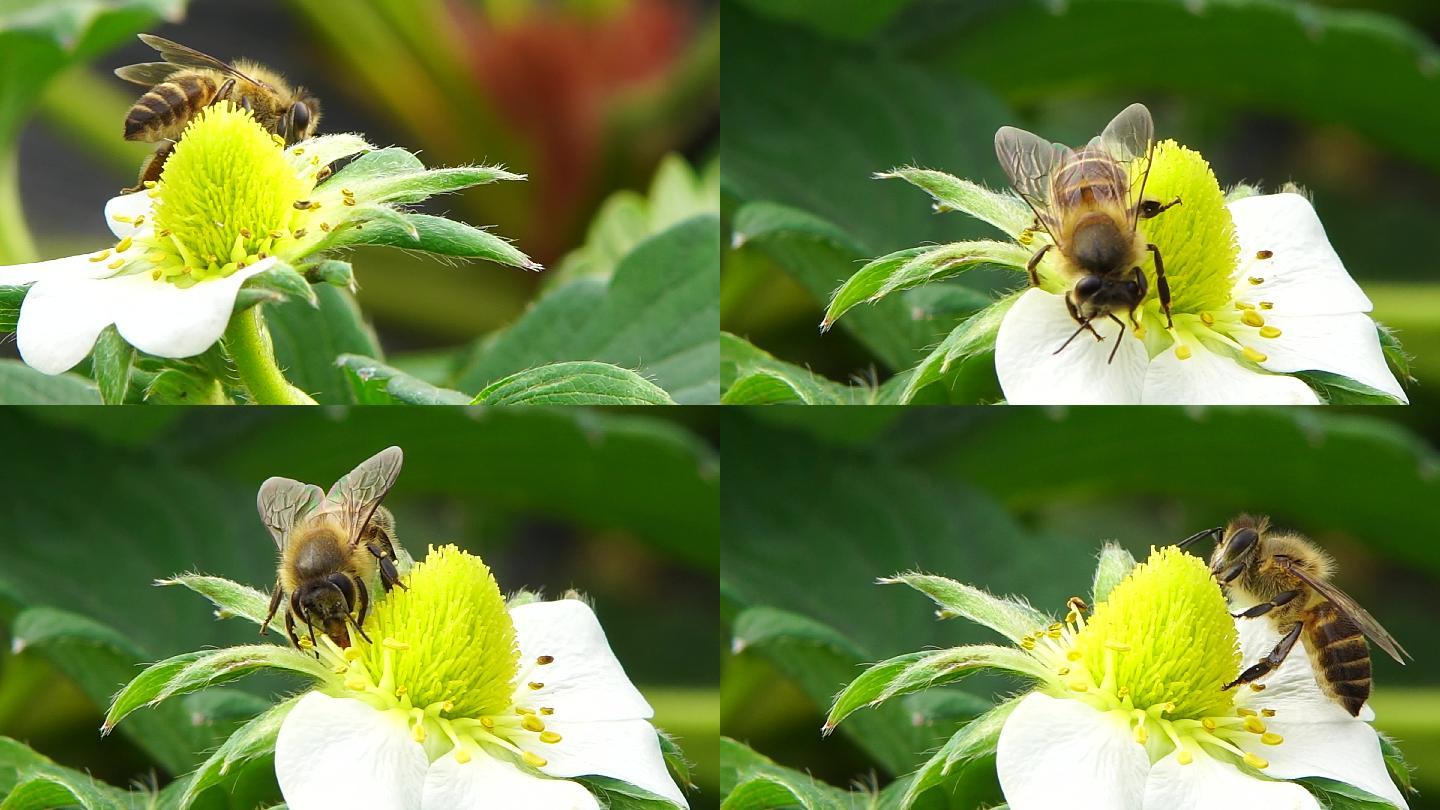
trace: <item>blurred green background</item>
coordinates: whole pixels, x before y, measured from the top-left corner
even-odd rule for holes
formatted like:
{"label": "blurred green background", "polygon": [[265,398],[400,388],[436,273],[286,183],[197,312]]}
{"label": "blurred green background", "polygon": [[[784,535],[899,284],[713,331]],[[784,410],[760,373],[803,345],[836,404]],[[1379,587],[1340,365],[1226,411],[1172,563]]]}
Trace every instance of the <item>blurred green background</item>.
{"label": "blurred green background", "polygon": [[[106,739],[97,733],[108,698],[145,663],[203,647],[256,642],[254,626],[242,621],[217,621],[205,599],[183,589],[153,587],[154,579],[193,569],[266,589],[274,582],[275,548],[255,514],[254,493],[266,476],[283,475],[325,486],[373,453],[394,443],[405,450],[404,470],[388,498],[402,543],[419,559],[430,543],[454,542],[484,557],[504,590],[541,589],[553,597],[573,587],[591,596],[616,654],[656,710],[655,723],[678,737],[701,788],[691,806],[715,807],[719,715],[715,650],[719,640],[715,584],[719,564],[717,418],[709,409],[674,409],[660,417],[623,410],[316,409],[221,413],[218,409],[140,409],[2,408],[0,425],[7,461],[0,475],[0,550],[0,737],[17,738],[58,763],[122,788],[135,783],[162,788],[196,764],[236,725],[300,682],[275,676],[255,677],[137,712]],[[263,760],[203,795],[200,807],[250,810],[279,800],[271,763]],[[15,783],[15,762],[0,744],[0,797]]]}
{"label": "blurred green background", "polygon": [[[993,154],[992,135],[1000,125],[1017,125],[1063,143],[1084,143],[1127,104],[1141,100],[1153,113],[1158,138],[1174,138],[1204,154],[1224,186],[1250,182],[1273,192],[1292,180],[1310,192],[1336,250],[1374,302],[1376,319],[1397,329],[1422,384],[1410,391],[1415,405],[1435,404],[1426,381],[1440,375],[1440,265],[1429,230],[1440,213],[1440,58],[1440,5],[1426,0],[1291,2],[1284,0],[847,0],[722,0],[726,39],[724,64],[722,200],[727,249],[722,280],[722,327],[779,358],[840,382],[881,382],[911,367],[965,316],[1022,279],[1010,271],[968,272],[961,280],[925,286],[849,312],[828,335],[817,330],[828,295],[869,259],[918,244],[995,237],[994,230],[959,213],[936,214],[927,195],[903,182],[871,180],[872,173],[912,163],[1001,187],[1005,181]],[[989,356],[961,367],[929,389],[930,400],[999,398]],[[744,346],[731,346],[729,360],[746,357]]]}
{"label": "blurred green background", "polygon": [[[927,598],[902,586],[879,586],[875,578],[914,568],[1028,599],[1043,612],[1063,613],[1066,598],[1088,593],[1096,554],[1104,541],[1117,540],[1137,556],[1247,511],[1271,515],[1278,525],[1308,534],[1337,558],[1339,583],[1415,653],[1417,659],[1403,668],[1381,653],[1374,660],[1376,727],[1395,737],[1416,772],[1414,810],[1440,807],[1440,678],[1432,651],[1440,582],[1440,460],[1435,429],[1419,432],[1365,410],[1107,408],[1069,409],[891,408],[726,409],[721,445],[727,479],[721,500],[723,540],[722,613],[727,639],[722,670],[722,734],[731,739],[722,758],[722,795],[743,778],[781,766],[834,787],[817,789],[834,807],[893,808],[909,774],[964,722],[1020,684],[999,677],[977,676],[955,687],[931,690],[853,714],[827,739],[819,731],[830,699],[868,663],[921,649],[997,641],[993,634],[962,621],[938,622]],[[980,760],[922,796],[923,810],[970,810],[1000,801],[992,760]],[[882,789],[877,800],[840,793],[854,784]]]}
{"label": "blurred green background", "polygon": [[[267,310],[280,358],[297,384],[331,404],[357,401],[333,361],[342,351],[372,357],[433,384],[475,392],[491,379],[549,361],[596,359],[643,371],[683,401],[714,401],[713,383],[687,395],[672,369],[698,364],[713,378],[716,285],[711,264],[679,262],[631,269],[670,288],[703,273],[702,298],[662,299],[688,321],[704,324],[706,341],[688,337],[671,369],[660,369],[653,336],[649,352],[630,351],[617,326],[590,325],[598,335],[576,337],[575,316],[558,303],[525,327],[566,334],[523,352],[508,346],[502,330],[523,323],[542,296],[568,289],[572,304],[579,279],[607,281],[638,245],[687,219],[716,212],[720,15],[710,0],[249,0],[0,0],[0,265],[84,253],[113,241],[100,213],[103,202],[130,184],[153,146],[122,140],[120,124],[143,89],[112,76],[115,67],[159,58],[134,35],[153,32],[226,60],[252,58],[312,90],[322,101],[321,133],[360,132],[376,145],[398,145],[417,153],[428,166],[499,163],[529,180],[486,186],[428,201],[420,209],[493,229],[550,269],[538,275],[482,262],[449,263],[403,251],[362,248],[353,253],[362,320],[344,296],[321,290],[321,313],[294,303]],[[675,335],[672,324],[654,323],[657,333]],[[6,340],[0,357],[15,357],[13,342]],[[318,352],[320,371],[307,369]]]}

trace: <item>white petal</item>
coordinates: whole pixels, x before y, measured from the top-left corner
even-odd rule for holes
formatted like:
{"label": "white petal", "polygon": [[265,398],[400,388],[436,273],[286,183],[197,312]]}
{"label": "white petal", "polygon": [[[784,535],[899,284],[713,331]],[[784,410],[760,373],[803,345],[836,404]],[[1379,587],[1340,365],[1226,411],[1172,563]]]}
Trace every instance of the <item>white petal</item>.
{"label": "white petal", "polygon": [[340,806],[352,810],[419,810],[429,764],[422,746],[413,740],[403,720],[377,710],[360,701],[312,692],[301,699],[282,723],[275,748],[275,774],[290,810],[327,810]]}
{"label": "white petal", "polygon": [[1150,758],[1124,725],[1078,701],[1059,699],[1037,693],[1024,697],[1002,727],[997,750],[997,771],[1004,795],[1013,810],[1052,810],[1063,807],[1105,808],[1109,810],[1141,810]]}
{"label": "white petal", "polygon": [[1188,345],[1192,353],[1188,359],[1181,360],[1176,356],[1174,347],[1169,347],[1151,361],[1145,380],[1142,404],[1223,405],[1319,405],[1318,395],[1300,380],[1294,377],[1256,372],[1241,365],[1233,359],[1211,351],[1197,341],[1191,340]]}
{"label": "white petal", "polygon": [[200,282],[188,288],[182,288],[170,283],[153,281],[144,273],[115,279],[115,292],[124,302],[117,307],[115,324],[122,337],[139,350],[156,356],[172,358],[190,357],[204,352],[219,340],[228,325],[239,289],[246,279],[273,266],[277,260],[272,257],[240,270],[225,278]]}
{"label": "white petal", "polygon": [[541,771],[554,776],[569,777],[596,775],[612,777],[642,788],[688,808],[685,797],[670,776],[663,759],[656,730],[645,720],[570,722],[548,717],[544,719],[547,730],[559,733],[562,739],[554,744],[543,743],[534,737],[514,740],[524,749],[532,751],[548,761]]}
{"label": "white petal", "polygon": [[[574,598],[531,603],[511,610],[523,666],[531,667],[519,680],[516,700],[524,705],[551,707],[556,718],[569,721],[646,719],[653,716],[653,710],[630,681],[610,647],[598,619],[587,604]],[[535,663],[540,656],[551,656],[553,661],[543,666]],[[543,683],[542,689],[531,690],[528,683]]]}
{"label": "white petal", "polygon": [[[107,201],[104,210],[105,221],[117,238],[123,238],[134,233],[136,229],[132,221],[138,216],[150,216],[154,201],[148,190],[117,196]],[[115,219],[116,214],[131,219],[131,222],[122,222]]]}
{"label": "white petal", "polygon": [[[1365,720],[1374,716],[1367,706],[1357,719],[1319,689],[1311,660],[1299,644],[1276,670],[1262,680],[1267,688],[1258,693],[1245,687],[1236,691],[1237,706],[1274,710],[1274,716],[1265,719],[1268,730],[1280,735],[1284,742],[1271,747],[1247,736],[1238,741],[1240,747],[1270,762],[1264,773],[1276,779],[1296,779],[1310,776],[1328,778],[1352,785],[1401,807],[1406,806],[1403,796],[1390,780],[1375,731]],[[1238,621],[1244,667],[1269,653],[1281,635],[1265,620]]]}
{"label": "white petal", "polygon": [[21,306],[17,327],[17,343],[20,354],[28,365],[46,374],[58,374],[69,370],[88,355],[102,330],[114,322],[117,303],[112,280],[92,278],[98,272],[109,272],[102,263],[93,263],[81,256],[47,262],[43,277],[29,289]]}
{"label": "white petal", "polygon": [[1057,350],[1075,333],[1077,325],[1068,313],[1063,297],[1032,288],[1021,296],[1003,318],[997,335],[995,365],[1001,387],[1010,404],[1138,404],[1143,389],[1148,356],[1143,342],[1135,338],[1129,328],[1113,360],[1108,361],[1120,326],[1107,319],[1093,324],[1104,340],[1099,343],[1087,332],[1078,335],[1057,355]]}
{"label": "white petal", "polygon": [[103,262],[91,262],[86,255],[66,257],[38,262],[0,267],[0,286],[21,286],[45,279],[64,278],[94,278],[106,275],[114,271],[109,270]]}
{"label": "white petal", "polygon": [[425,778],[421,810],[492,810],[499,807],[508,810],[598,810],[599,804],[592,794],[578,783],[563,780],[539,778],[523,772],[513,765],[485,755],[478,755],[462,765],[450,754],[434,762]]}
{"label": "white petal", "polygon": [[1333,372],[1348,377],[1408,402],[1404,391],[1386,364],[1374,322],[1364,313],[1295,317],[1266,314],[1266,323],[1282,330],[1277,338],[1263,338],[1253,329],[1236,330],[1232,335],[1238,342],[1268,356],[1260,365],[1269,370],[1281,372],[1312,370]]}
{"label": "white petal", "polygon": [[1173,753],[1156,763],[1145,786],[1144,810],[1234,810],[1238,808],[1265,808],[1269,810],[1321,810],[1319,803],[1309,792],[1299,785],[1287,782],[1265,781],[1245,773],[1232,764],[1221,762],[1201,753],[1195,755],[1190,765],[1180,765]]}
{"label": "white petal", "polygon": [[[1290,316],[1369,312],[1372,308],[1369,299],[1349,275],[1327,238],[1322,225],[1309,201],[1296,193],[1248,197],[1230,204],[1229,209],[1234,219],[1240,250],[1234,295],[1242,300],[1272,302],[1275,312]],[[1267,259],[1258,259],[1257,254],[1263,250],[1273,254]],[[1252,278],[1263,280],[1257,285],[1248,280]]]}

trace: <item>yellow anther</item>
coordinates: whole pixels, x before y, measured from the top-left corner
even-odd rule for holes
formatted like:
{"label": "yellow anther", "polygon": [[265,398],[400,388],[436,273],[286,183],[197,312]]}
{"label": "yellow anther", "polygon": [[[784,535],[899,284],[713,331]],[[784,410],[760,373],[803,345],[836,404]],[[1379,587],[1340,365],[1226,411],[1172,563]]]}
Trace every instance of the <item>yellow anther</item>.
{"label": "yellow anther", "polygon": [[408,694],[408,687],[404,685],[399,685],[395,690],[395,695],[398,697],[402,697]]}
{"label": "yellow anther", "polygon": [[1203,718],[1201,721],[1202,726],[1208,731],[1214,731],[1217,727],[1217,726],[1214,720],[1210,718]]}
{"label": "yellow anther", "polygon": [[1188,765],[1193,763],[1193,756],[1189,750],[1182,750],[1177,753],[1177,761],[1182,765]]}
{"label": "yellow anther", "polygon": [[387,637],[382,640],[383,646],[393,650],[401,651],[410,649],[409,644],[396,639],[392,637]]}
{"label": "yellow anther", "polygon": [[537,691],[545,687],[543,682],[529,682],[527,685],[529,689]]}
{"label": "yellow anther", "polygon": [[1265,325],[1264,317],[1254,310],[1246,310],[1242,316],[1241,320],[1245,325],[1253,327],[1261,327]]}
{"label": "yellow anther", "polygon": [[1260,260],[1268,260],[1274,255],[1272,251],[1268,250],[1259,250],[1256,254],[1256,258]]}
{"label": "yellow anther", "polygon": [[1244,721],[1244,728],[1251,733],[1262,734],[1266,731],[1266,727],[1263,721],[1254,716],[1247,716]]}
{"label": "yellow anther", "polygon": [[1254,682],[1249,683],[1249,688],[1253,691],[1258,692],[1265,691],[1266,685],[1262,683]]}
{"label": "yellow anther", "polygon": [[525,762],[533,767],[539,768],[549,764],[546,759],[532,752],[523,752],[522,758]]}
{"label": "yellow anther", "polygon": [[[335,665],[331,670],[336,674],[344,674],[348,672],[349,666],[346,664],[343,663]],[[157,269],[156,273],[160,272]]]}
{"label": "yellow anther", "polygon": [[108,264],[107,267],[110,269],[120,269],[127,262],[122,258],[118,258]]}
{"label": "yellow anther", "polygon": [[1148,740],[1148,731],[1145,725],[1141,724],[1136,726],[1134,730],[1134,738],[1136,742],[1142,745],[1146,744]]}
{"label": "yellow anther", "polygon": [[133,223],[133,218],[127,215],[121,214],[111,215],[113,220],[120,223]]}
{"label": "yellow anther", "polygon": [[420,723],[418,723],[412,727],[412,738],[417,742],[423,743],[427,737],[424,725]]}
{"label": "yellow anther", "polygon": [[1267,301],[1260,301],[1259,304],[1260,309],[1265,310],[1272,310],[1274,306],[1273,302]]}
{"label": "yellow anther", "polygon": [[1276,327],[1267,325],[1261,328],[1259,332],[1260,336],[1266,338],[1274,338],[1279,337],[1282,333],[1280,329]]}
{"label": "yellow anther", "polygon": [[1074,691],[1082,693],[1088,691],[1089,686],[1085,681],[1076,680],[1069,683],[1069,688]]}
{"label": "yellow anther", "polygon": [[147,189],[152,189],[157,186],[157,182],[153,180],[147,180],[142,183],[143,188]]}
{"label": "yellow anther", "polygon": [[1254,305],[1248,302],[1244,301],[1236,301],[1234,305],[1237,310],[1247,310],[1254,309]]}
{"label": "yellow anther", "polygon": [[1175,350],[1175,356],[1181,360],[1189,360],[1193,355],[1193,350],[1188,346],[1180,343]]}
{"label": "yellow anther", "polygon": [[1247,708],[1237,708],[1237,714],[1242,717],[1250,717],[1257,716],[1258,713],[1253,709]]}
{"label": "yellow anther", "polygon": [[1117,689],[1117,696],[1123,699],[1129,697],[1130,693],[1130,688],[1126,686],[1122,686]]}
{"label": "yellow anther", "polygon": [[299,645],[301,649],[309,649],[313,648],[314,644],[307,638],[301,638],[299,641]]}
{"label": "yellow anther", "polygon": [[352,646],[345,649],[343,654],[344,658],[352,662],[359,661],[362,656],[361,652],[357,648]]}
{"label": "yellow anther", "polygon": [[554,714],[555,710],[553,707],[543,707],[539,710],[541,715],[549,716]]}
{"label": "yellow anther", "polygon": [[1034,650],[1036,645],[1034,639],[1028,636],[1026,636],[1021,640],[1020,645],[1024,650],[1030,651]]}
{"label": "yellow anther", "polygon": [[549,655],[541,655],[536,660],[537,665],[548,665],[554,662],[554,657]]}
{"label": "yellow anther", "polygon": [[1047,636],[1052,639],[1057,639],[1061,638],[1063,634],[1062,631],[1057,629],[1058,630],[1053,630],[1047,631]]}
{"label": "yellow anther", "polygon": [[1280,745],[1283,741],[1283,737],[1280,735],[1273,732],[1267,732],[1261,735],[1261,743],[1268,745]]}
{"label": "yellow anther", "polygon": [[1105,643],[1105,647],[1112,650],[1120,652],[1127,652],[1131,650],[1130,645],[1108,639]]}
{"label": "yellow anther", "polygon": [[285,145],[285,139],[277,134],[272,133],[271,136],[272,141],[276,143],[277,146],[284,147]]}
{"label": "yellow anther", "polygon": [[345,684],[347,688],[357,691],[362,691],[366,689],[367,685],[366,681],[362,679],[356,678],[347,680]]}
{"label": "yellow anther", "polygon": [[542,742],[551,744],[560,742],[562,738],[561,735],[553,731],[545,731],[539,735],[539,738]]}
{"label": "yellow anther", "polygon": [[285,234],[284,230],[274,229],[268,232],[269,237],[276,240],[284,238]]}
{"label": "yellow anther", "polygon": [[1251,347],[1243,347],[1242,353],[1249,361],[1256,363],[1262,363],[1269,359],[1267,355]]}
{"label": "yellow anther", "polygon": [[1260,285],[1264,283],[1264,277],[1258,277],[1252,276],[1247,279],[1250,284],[1255,285]]}
{"label": "yellow anther", "polygon": [[525,730],[533,732],[540,732],[545,730],[544,723],[537,717],[533,715],[529,715],[523,719],[521,725]]}
{"label": "yellow anther", "polygon": [[1062,666],[1058,669],[1057,674],[1062,677],[1071,673],[1071,668]]}
{"label": "yellow anther", "polygon": [[488,730],[494,729],[495,723],[491,717],[486,716],[480,719],[481,725]]}
{"label": "yellow anther", "polygon": [[300,228],[295,230],[292,234],[293,238],[298,239],[296,240],[303,238],[307,232],[305,228]]}
{"label": "yellow anther", "polygon": [[327,223],[323,222],[320,223],[320,227],[323,232],[328,232],[331,230],[331,226]]}
{"label": "yellow anther", "polygon": [[527,715],[534,714],[534,710],[527,707],[516,707],[515,710],[516,714],[522,716]]}
{"label": "yellow anther", "polygon": [[145,215],[140,215],[134,218],[133,225],[138,228],[144,223],[145,219]]}
{"label": "yellow anther", "polygon": [[1274,709],[1265,708],[1261,710],[1261,714],[1265,717],[1274,717],[1276,713]]}
{"label": "yellow anther", "polygon": [[310,162],[312,166],[320,166],[320,161],[318,156],[311,156]]}
{"label": "yellow anther", "polygon": [[343,204],[347,206],[355,206],[356,202],[354,198],[350,197],[346,197],[342,199]]}
{"label": "yellow anther", "polygon": [[1201,312],[1200,317],[1201,321],[1208,326],[1215,324],[1215,319],[1212,313],[1208,312]]}
{"label": "yellow anther", "polygon": [[353,191],[347,188],[342,188],[341,191],[342,195],[346,197],[353,197],[354,195]]}
{"label": "yellow anther", "polygon": [[464,764],[470,761],[471,756],[467,750],[463,748],[458,748],[455,754],[455,758],[458,763]]}
{"label": "yellow anther", "polygon": [[1268,761],[1252,753],[1247,752],[1243,759],[1245,763],[1253,768],[1260,769],[1268,768]]}
{"label": "yellow anther", "polygon": [[297,156],[302,156],[304,153],[304,149],[301,147],[297,147],[292,150],[293,154]]}
{"label": "yellow anther", "polygon": [[90,262],[98,262],[103,261],[109,258],[111,254],[111,250],[107,249],[88,258]]}
{"label": "yellow anther", "polygon": [[1073,650],[1068,651],[1066,655],[1067,660],[1074,662],[1080,661],[1084,656],[1077,650]]}
{"label": "yellow anther", "polygon": [[160,280],[163,275],[161,270],[156,269],[151,272],[151,278],[156,281]]}

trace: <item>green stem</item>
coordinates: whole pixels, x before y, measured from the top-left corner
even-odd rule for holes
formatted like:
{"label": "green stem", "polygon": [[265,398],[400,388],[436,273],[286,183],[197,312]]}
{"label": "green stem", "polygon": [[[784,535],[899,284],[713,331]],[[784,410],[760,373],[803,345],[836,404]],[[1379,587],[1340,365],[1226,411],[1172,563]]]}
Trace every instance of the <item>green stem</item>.
{"label": "green stem", "polygon": [[225,333],[225,345],[253,404],[278,405],[316,404],[315,400],[289,383],[276,363],[270,338],[259,306],[254,306],[233,317]]}
{"label": "green stem", "polygon": [[32,262],[37,258],[36,249],[23,215],[19,183],[18,149],[14,142],[0,143],[0,265],[17,264]]}

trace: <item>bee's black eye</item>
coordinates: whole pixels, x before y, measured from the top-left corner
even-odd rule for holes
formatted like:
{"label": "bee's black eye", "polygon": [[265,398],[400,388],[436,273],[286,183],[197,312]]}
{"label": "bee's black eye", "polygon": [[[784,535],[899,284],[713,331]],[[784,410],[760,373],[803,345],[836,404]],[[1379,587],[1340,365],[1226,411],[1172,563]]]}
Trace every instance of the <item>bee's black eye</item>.
{"label": "bee's black eye", "polygon": [[1076,283],[1075,290],[1077,294],[1083,297],[1091,296],[1097,293],[1103,285],[1103,281],[1100,277],[1091,275],[1083,277]]}
{"label": "bee's black eye", "polygon": [[308,107],[302,102],[296,102],[291,106],[289,117],[291,125],[289,129],[293,135],[298,136],[307,131],[310,123],[310,112]]}
{"label": "bee's black eye", "polygon": [[1258,540],[1258,533],[1252,528],[1246,527],[1236,531],[1227,544],[1225,550],[1225,556],[1231,560],[1247,552]]}
{"label": "bee's black eye", "polygon": [[1161,205],[1158,201],[1152,200],[1143,200],[1139,207],[1139,213],[1142,218],[1150,218],[1159,214],[1161,209]]}

